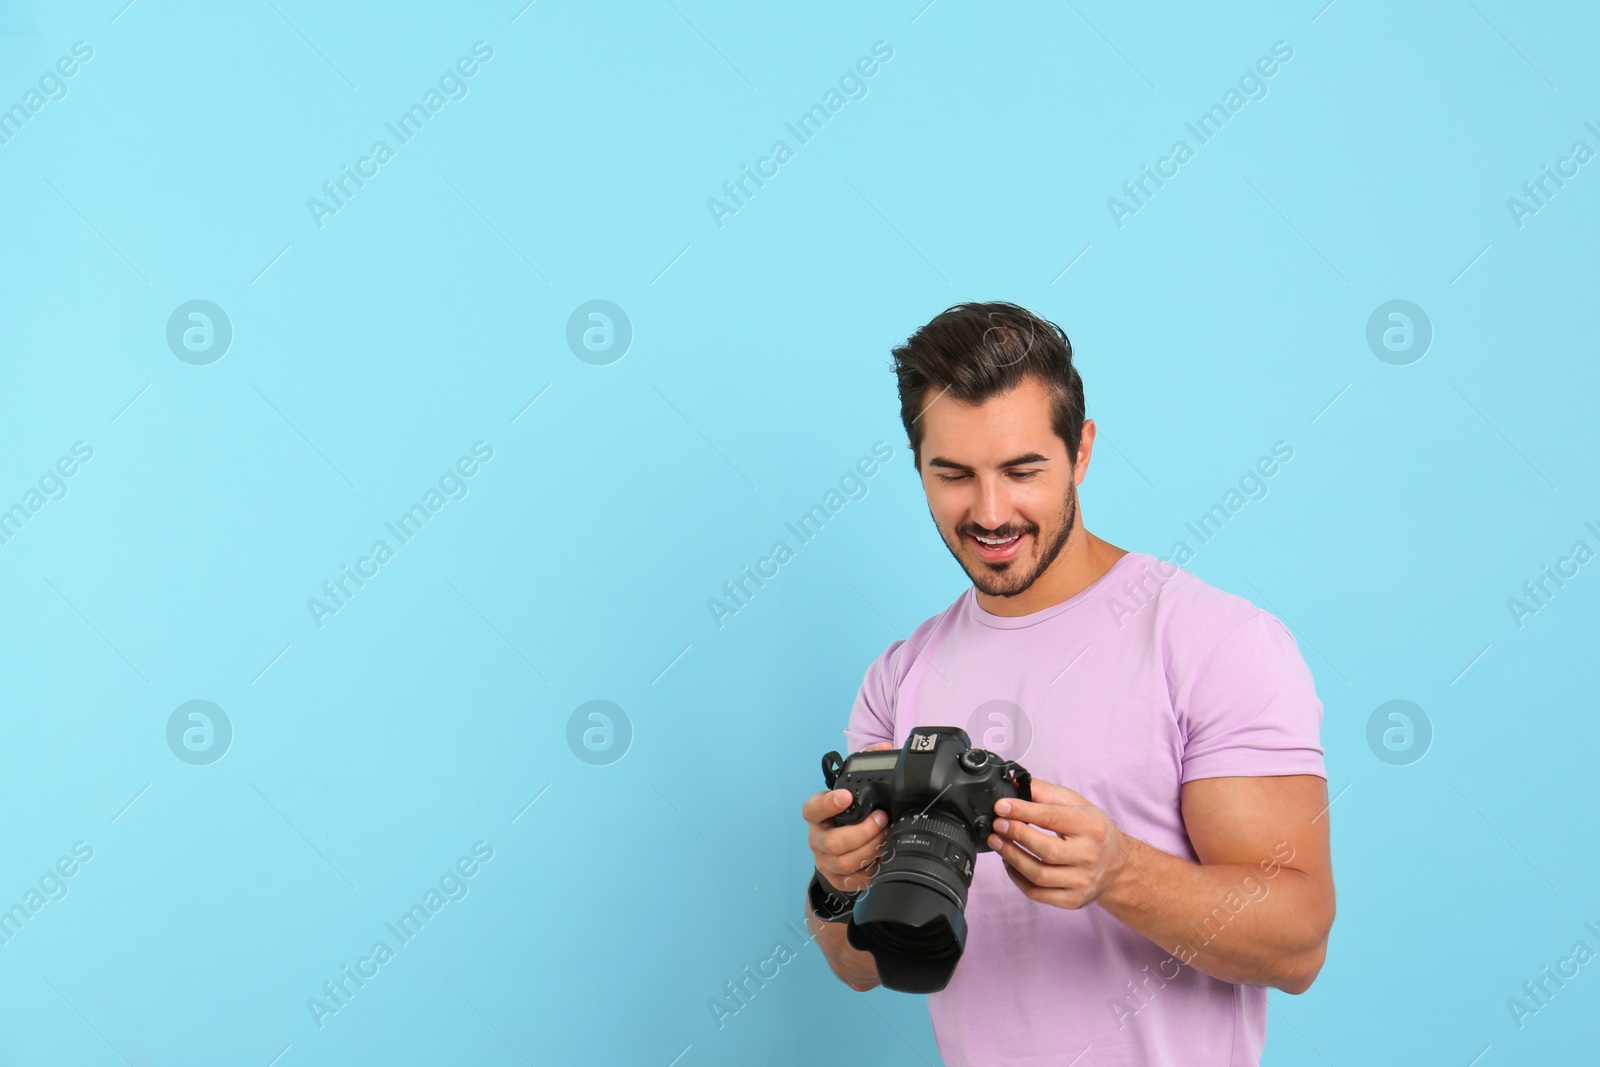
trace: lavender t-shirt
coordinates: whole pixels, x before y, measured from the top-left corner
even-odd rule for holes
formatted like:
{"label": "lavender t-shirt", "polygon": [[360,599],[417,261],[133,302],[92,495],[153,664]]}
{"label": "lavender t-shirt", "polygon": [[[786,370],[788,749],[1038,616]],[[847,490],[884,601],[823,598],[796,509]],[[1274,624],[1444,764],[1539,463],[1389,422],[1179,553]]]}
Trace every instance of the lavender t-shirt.
{"label": "lavender t-shirt", "polygon": [[[845,732],[850,752],[884,740],[900,747],[915,726],[960,725],[977,745],[1017,760],[1035,776],[1074,789],[1108,813],[1123,831],[1157,848],[1195,861],[1180,812],[1180,787],[1190,780],[1228,776],[1325,775],[1319,736],[1322,707],[1295,641],[1279,619],[1144,553],[1127,553],[1095,583],[1062,603],[1022,617],[996,617],[980,607],[970,586],[950,607],[892,645],[868,668]],[[951,1067],[1100,1067],[1177,1064],[1254,1067],[1266,1040],[1267,992],[1263,987],[1227,983],[1199,973],[1095,904],[1073,911],[1031,901],[1009,880],[996,853],[980,853],[965,914],[969,929],[965,952],[948,987],[927,999],[940,1053]]]}

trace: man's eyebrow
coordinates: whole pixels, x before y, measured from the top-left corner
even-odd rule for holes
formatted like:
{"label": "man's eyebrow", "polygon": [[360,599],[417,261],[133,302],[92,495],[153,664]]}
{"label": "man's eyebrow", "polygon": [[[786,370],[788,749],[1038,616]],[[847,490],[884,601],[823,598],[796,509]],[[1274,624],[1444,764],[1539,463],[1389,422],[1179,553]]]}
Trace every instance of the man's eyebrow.
{"label": "man's eyebrow", "polygon": [[[999,469],[1004,469],[1017,466],[1050,462],[1048,457],[1035,452],[1021,455],[1006,461],[998,465]],[[942,457],[931,457],[928,462],[929,467],[939,467],[967,471],[973,469],[964,465]]]}

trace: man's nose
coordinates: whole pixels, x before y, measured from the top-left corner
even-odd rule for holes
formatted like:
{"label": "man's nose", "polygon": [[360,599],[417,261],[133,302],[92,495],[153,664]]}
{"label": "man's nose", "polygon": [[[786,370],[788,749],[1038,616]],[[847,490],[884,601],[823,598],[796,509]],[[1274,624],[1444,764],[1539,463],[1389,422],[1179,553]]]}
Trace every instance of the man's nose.
{"label": "man's nose", "polygon": [[1011,512],[1011,506],[1003,484],[997,479],[977,478],[978,497],[974,505],[972,522],[990,531],[998,529],[1008,522]]}

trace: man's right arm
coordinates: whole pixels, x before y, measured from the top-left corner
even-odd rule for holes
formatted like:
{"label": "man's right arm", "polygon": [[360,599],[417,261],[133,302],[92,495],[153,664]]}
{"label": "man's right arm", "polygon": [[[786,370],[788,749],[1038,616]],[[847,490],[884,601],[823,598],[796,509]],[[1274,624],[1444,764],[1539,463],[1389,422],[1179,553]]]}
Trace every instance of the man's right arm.
{"label": "man's right arm", "polygon": [[847,939],[847,930],[845,924],[824,922],[814,915],[806,904],[806,922],[834,973],[846,984],[858,992],[865,992],[881,984],[873,956],[850,946]]}
{"label": "man's right arm", "polygon": [[[802,816],[809,825],[808,841],[818,872],[840,892],[849,892],[865,889],[870,883],[879,856],[886,842],[886,814],[880,810],[859,824],[835,827],[832,816],[848,807],[852,800],[849,790],[839,789],[814,794],[803,806]],[[866,991],[881,984],[873,955],[848,945],[846,924],[824,922],[811,911],[808,894],[804,907],[807,924],[835,974],[856,991]]]}

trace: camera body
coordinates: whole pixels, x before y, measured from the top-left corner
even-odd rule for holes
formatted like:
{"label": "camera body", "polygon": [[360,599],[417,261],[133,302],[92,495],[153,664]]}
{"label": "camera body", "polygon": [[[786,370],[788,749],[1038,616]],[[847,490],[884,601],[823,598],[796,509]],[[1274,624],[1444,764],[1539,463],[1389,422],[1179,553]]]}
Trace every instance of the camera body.
{"label": "camera body", "polygon": [[886,846],[869,886],[853,903],[847,934],[850,945],[874,955],[881,981],[888,988],[919,994],[945,988],[964,949],[966,926],[963,913],[979,853],[987,850],[996,801],[1007,798],[1031,799],[1031,775],[1018,764],[972,746],[965,731],[956,727],[917,727],[899,750],[858,751],[845,760],[835,751],[823,756],[822,769],[829,789],[848,789],[854,798],[850,806],[832,818],[835,825],[856,825],[880,809],[888,814]]}
{"label": "camera body", "polygon": [[[993,804],[1004,797],[1031,800],[1031,775],[1014,762],[1006,761],[986,750],[971,748],[969,737],[962,728],[939,726],[914,729],[901,750],[859,751],[841,762],[835,751],[823,758],[824,777],[830,789],[847,788],[855,798],[851,806],[833,817],[836,825],[853,825],[883,809],[892,825],[904,816],[937,808],[967,824],[975,838],[978,852],[991,851],[986,842],[994,821]],[[970,867],[962,873],[970,880]]]}

